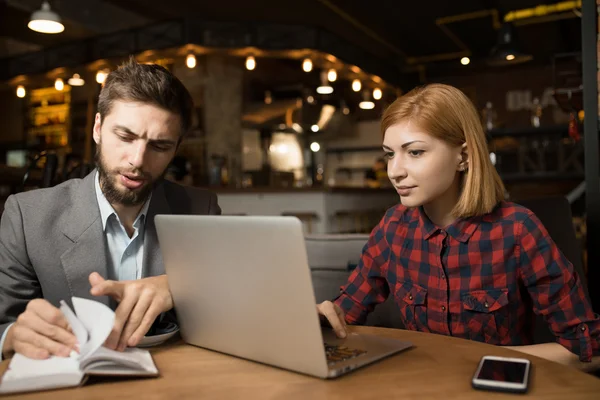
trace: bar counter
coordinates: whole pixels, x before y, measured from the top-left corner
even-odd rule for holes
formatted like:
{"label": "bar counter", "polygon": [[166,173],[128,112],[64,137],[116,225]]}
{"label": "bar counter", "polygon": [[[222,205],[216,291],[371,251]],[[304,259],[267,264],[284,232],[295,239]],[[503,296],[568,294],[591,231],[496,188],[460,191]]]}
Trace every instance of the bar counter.
{"label": "bar counter", "polygon": [[391,188],[343,187],[329,187],[277,188],[270,187],[234,188],[224,188],[214,187],[209,189],[216,193],[224,215],[294,215],[301,219],[304,225],[306,233],[318,234],[346,232],[368,232],[383,215],[388,208],[398,203],[399,199],[397,193]]}

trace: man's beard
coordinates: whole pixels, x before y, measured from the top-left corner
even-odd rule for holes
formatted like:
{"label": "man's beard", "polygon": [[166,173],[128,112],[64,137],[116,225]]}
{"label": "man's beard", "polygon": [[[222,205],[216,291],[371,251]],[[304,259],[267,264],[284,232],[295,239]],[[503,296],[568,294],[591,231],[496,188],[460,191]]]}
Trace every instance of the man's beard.
{"label": "man's beard", "polygon": [[[106,165],[102,156],[101,147],[100,142],[97,147],[95,158],[97,170],[98,170],[100,186],[105,197],[110,204],[119,204],[125,206],[134,206],[142,204],[147,200],[153,190],[162,178],[162,174],[158,179],[153,180],[150,174],[146,173],[140,169],[136,169],[124,171],[118,171],[111,172]],[[138,189],[133,190],[126,188],[124,190],[117,187],[115,180],[119,177],[120,173],[130,173],[134,175],[141,176],[146,180],[145,184]]]}

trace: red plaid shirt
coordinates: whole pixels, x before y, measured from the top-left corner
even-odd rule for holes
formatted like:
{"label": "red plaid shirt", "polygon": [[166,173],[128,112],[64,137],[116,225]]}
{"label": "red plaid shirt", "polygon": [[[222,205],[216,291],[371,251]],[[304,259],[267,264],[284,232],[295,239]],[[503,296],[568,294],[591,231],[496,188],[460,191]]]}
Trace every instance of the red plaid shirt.
{"label": "red plaid shirt", "polygon": [[524,345],[532,343],[534,312],[544,316],[560,344],[579,356],[581,361],[588,361],[600,352],[600,316],[594,313],[571,263],[561,253],[537,217],[529,210],[517,204],[502,202],[491,213],[484,216],[460,219],[444,229],[437,228],[419,208],[408,209],[401,204],[389,210],[371,234],[358,266],[351,275],[341,294],[335,301],[346,313],[346,321],[351,324],[362,324],[376,305],[385,301],[391,292],[400,310],[400,318],[407,329],[442,334],[500,345]]}

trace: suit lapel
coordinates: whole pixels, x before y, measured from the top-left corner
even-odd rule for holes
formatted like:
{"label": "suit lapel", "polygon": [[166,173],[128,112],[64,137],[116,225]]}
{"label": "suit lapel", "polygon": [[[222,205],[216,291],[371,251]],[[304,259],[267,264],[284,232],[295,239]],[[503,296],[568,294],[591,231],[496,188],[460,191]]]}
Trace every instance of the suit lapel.
{"label": "suit lapel", "polygon": [[154,218],[157,214],[170,214],[171,210],[168,204],[163,184],[162,183],[157,186],[153,192],[145,222],[144,235],[144,249],[142,277],[154,276],[164,274],[164,265],[161,251],[160,251],[158,238]]}
{"label": "suit lapel", "polygon": [[102,226],[99,208],[95,191],[95,170],[84,178],[76,192],[75,197],[72,201],[73,205],[70,216],[62,228],[63,234],[74,243],[61,255],[61,260],[71,291],[74,296],[93,299],[108,305],[109,301],[107,297],[94,297],[89,294],[90,286],[88,278],[92,272],[98,272],[102,277],[107,277],[106,243]]}

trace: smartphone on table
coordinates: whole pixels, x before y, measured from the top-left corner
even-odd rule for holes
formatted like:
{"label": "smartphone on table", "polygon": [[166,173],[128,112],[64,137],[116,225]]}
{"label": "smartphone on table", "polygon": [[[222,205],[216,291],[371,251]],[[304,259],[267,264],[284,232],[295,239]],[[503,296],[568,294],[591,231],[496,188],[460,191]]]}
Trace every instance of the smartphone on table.
{"label": "smartphone on table", "polygon": [[472,379],[472,386],[477,389],[522,393],[527,392],[531,365],[531,361],[521,358],[512,358],[493,356],[483,356]]}

